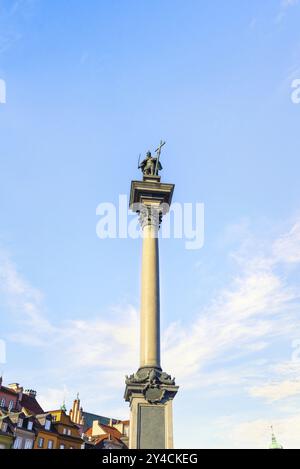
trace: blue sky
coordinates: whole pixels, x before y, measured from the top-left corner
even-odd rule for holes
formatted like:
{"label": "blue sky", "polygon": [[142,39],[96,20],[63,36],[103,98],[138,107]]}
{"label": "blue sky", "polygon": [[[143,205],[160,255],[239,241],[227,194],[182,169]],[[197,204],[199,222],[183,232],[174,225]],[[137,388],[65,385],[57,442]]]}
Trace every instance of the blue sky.
{"label": "blue sky", "polygon": [[18,381],[26,387],[36,388],[45,407],[58,407],[65,395],[68,407],[79,390],[85,410],[126,418],[129,410],[123,400],[124,376],[138,367],[137,344],[139,295],[140,241],[128,239],[100,240],[96,235],[96,208],[100,202],[117,202],[120,194],[129,194],[130,181],[139,177],[136,167],[138,154],[155,148],[162,137],[168,141],[162,156],[164,181],[176,183],[174,202],[205,203],[205,245],[200,251],[186,251],[184,240],[161,240],[161,270],[163,345],[163,367],[176,376],[181,389],[174,402],[175,422],[175,443],[177,447],[266,447],[269,443],[269,426],[272,422],[284,447],[300,447],[300,388],[297,344],[300,339],[299,298],[300,231],[299,138],[300,106],[292,103],[292,81],[300,77],[300,4],[294,0],[239,1],[119,0],[86,1],[0,0],[0,78],[7,84],[6,104],[0,104],[0,277],[1,339],[7,342],[7,363],[2,365],[5,383]]}

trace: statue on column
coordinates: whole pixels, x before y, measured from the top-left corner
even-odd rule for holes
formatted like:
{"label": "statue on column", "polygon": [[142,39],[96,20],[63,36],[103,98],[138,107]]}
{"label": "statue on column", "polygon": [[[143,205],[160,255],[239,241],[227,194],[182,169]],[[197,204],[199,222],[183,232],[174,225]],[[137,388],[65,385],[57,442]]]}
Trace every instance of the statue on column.
{"label": "statue on column", "polygon": [[161,141],[159,146],[156,151],[156,155],[153,157],[150,151],[147,152],[146,157],[138,166],[138,167],[142,172],[144,176],[158,176],[159,174],[159,170],[160,172],[163,168],[160,162],[161,149],[165,144],[166,142]]}

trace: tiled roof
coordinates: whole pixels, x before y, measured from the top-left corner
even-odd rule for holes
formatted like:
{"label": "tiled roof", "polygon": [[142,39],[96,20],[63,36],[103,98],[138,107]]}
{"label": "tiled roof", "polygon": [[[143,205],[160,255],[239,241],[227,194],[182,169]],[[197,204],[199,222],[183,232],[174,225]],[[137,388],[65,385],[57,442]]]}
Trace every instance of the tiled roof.
{"label": "tiled roof", "polygon": [[117,439],[119,439],[123,436],[122,435],[116,428],[110,426],[104,425],[101,424],[101,427],[105,432],[106,433]]}
{"label": "tiled roof", "polygon": [[116,419],[110,419],[110,418],[87,412],[83,412],[82,414],[84,418],[84,430],[92,426],[94,420],[95,421],[96,420],[100,422],[100,424],[109,425],[112,421],[112,424],[116,424],[121,422],[120,420]]}
{"label": "tiled roof", "polygon": [[100,437],[95,438],[94,445],[95,443],[95,446],[102,442],[103,440],[108,439],[108,435],[106,434],[102,435],[98,436]]}
{"label": "tiled roof", "polygon": [[[19,402],[20,406],[23,407],[31,413],[35,415],[36,414],[40,414],[44,413],[44,411],[37,401],[35,397],[30,396],[23,392],[21,400]],[[4,386],[0,386],[0,391],[9,394],[18,398],[19,394],[19,393],[12,389],[8,388]]]}
{"label": "tiled roof", "polygon": [[11,395],[15,395],[13,396],[17,397],[17,393],[13,390],[4,386],[0,386],[0,391],[4,393],[10,394]]}
{"label": "tiled roof", "polygon": [[87,429],[84,433],[86,436],[91,437],[92,435],[92,427],[91,427]]}
{"label": "tiled roof", "polygon": [[21,406],[28,410],[33,414],[35,414],[33,415],[45,413],[44,412],[43,410],[37,401],[34,397],[31,397],[26,394],[23,394],[20,402]]}
{"label": "tiled roof", "polygon": [[122,435],[117,429],[100,423],[100,425],[105,434],[93,437],[92,436],[92,427],[88,428],[85,432],[85,436],[89,438],[92,437],[95,445],[99,444],[102,441],[106,439],[117,440],[115,441],[121,442],[121,439]]}

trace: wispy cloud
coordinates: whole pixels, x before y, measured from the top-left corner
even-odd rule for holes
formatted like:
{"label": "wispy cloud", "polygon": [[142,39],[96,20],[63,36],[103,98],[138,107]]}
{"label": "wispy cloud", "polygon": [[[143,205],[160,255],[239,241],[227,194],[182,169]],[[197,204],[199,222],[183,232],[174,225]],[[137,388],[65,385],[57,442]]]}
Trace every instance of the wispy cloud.
{"label": "wispy cloud", "polygon": [[43,345],[42,335],[51,334],[54,330],[54,328],[44,314],[42,307],[42,302],[43,296],[41,292],[30,285],[18,271],[16,266],[11,260],[8,254],[3,249],[0,253],[0,292],[10,311],[13,312],[16,323],[19,325],[21,332],[16,332],[15,337],[30,345]]}
{"label": "wispy cloud", "polygon": [[281,0],[279,11],[279,12],[276,17],[275,20],[276,23],[280,23],[283,21],[287,14],[288,10],[297,5],[299,5],[299,0]]}
{"label": "wispy cloud", "polygon": [[256,387],[252,387],[249,394],[255,397],[260,397],[265,398],[269,401],[276,401],[290,397],[297,396],[295,395],[300,395],[300,379],[296,381],[287,380],[276,383],[270,383]]}
{"label": "wispy cloud", "polygon": [[[300,329],[299,306],[299,285],[292,282],[281,267],[285,265],[296,266],[300,263],[300,224],[297,220],[283,235],[264,243],[244,239],[240,249],[230,254],[236,265],[236,273],[229,284],[218,293],[205,308],[201,308],[198,315],[189,323],[171,323],[163,335],[163,353],[165,370],[176,375],[178,383],[187,388],[205,388],[226,394],[228,390],[242,393],[250,399],[258,399],[272,403],[300,395],[299,381],[294,380],[297,372],[290,362],[284,362],[280,365],[271,359],[268,350],[283,343],[290,344],[290,350],[286,350],[285,355],[292,354],[292,344]],[[53,396],[60,397],[65,385],[73,393],[76,385],[86,396],[90,395],[89,405],[99,405],[96,391],[102,381],[102,400],[119,395],[124,385],[124,375],[135,370],[138,365],[138,312],[130,305],[100,313],[98,317],[88,317],[52,324],[45,313],[43,295],[25,280],[7,254],[1,253],[0,260],[0,291],[14,317],[15,331],[9,336],[10,340],[29,346],[47,347],[48,386],[51,380],[61,384],[51,396],[47,392],[46,385],[41,389],[47,404],[54,405]],[[59,349],[59,363],[55,358]],[[74,385],[74,376],[78,377]]]}
{"label": "wispy cloud", "polygon": [[295,449],[299,448],[300,420],[300,415],[290,415],[292,416],[270,419],[251,419],[247,421],[239,421],[233,416],[224,417],[215,424],[219,431],[219,441],[223,443],[223,447],[250,449],[267,449],[271,443],[271,426],[273,426],[279,443],[286,449]]}
{"label": "wispy cloud", "polygon": [[6,5],[7,4],[1,4],[0,7],[0,54],[4,53],[11,49],[17,42],[21,40],[23,36],[22,31],[20,20],[26,21],[34,15],[35,7],[38,0],[15,0]]}
{"label": "wispy cloud", "polygon": [[169,367],[176,370],[180,379],[185,380],[192,375],[194,384],[198,375],[198,382],[208,382],[201,379],[205,369],[206,376],[209,365],[215,364],[221,360],[223,366],[230,367],[230,361],[246,354],[251,361],[251,351],[255,352],[268,347],[277,340],[290,337],[291,342],[295,332],[299,330],[300,322],[298,315],[300,303],[299,286],[290,284],[284,276],[277,272],[280,263],[295,263],[300,262],[299,251],[300,246],[299,227],[297,222],[289,232],[275,240],[267,246],[265,254],[257,255],[249,253],[245,255],[245,247],[251,245],[245,239],[242,251],[232,254],[238,264],[238,272],[229,286],[218,294],[207,308],[199,314],[194,323],[187,327],[180,323],[171,325],[165,336],[165,355]]}

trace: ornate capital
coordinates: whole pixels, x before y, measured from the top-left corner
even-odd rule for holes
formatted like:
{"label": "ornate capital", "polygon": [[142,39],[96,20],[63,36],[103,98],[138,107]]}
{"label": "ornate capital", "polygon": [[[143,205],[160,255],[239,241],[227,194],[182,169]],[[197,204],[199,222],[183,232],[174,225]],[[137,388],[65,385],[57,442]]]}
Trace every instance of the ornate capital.
{"label": "ornate capital", "polygon": [[140,368],[136,373],[126,377],[126,384],[142,383],[154,385],[160,384],[171,385],[175,385],[175,378],[173,378],[168,374],[156,368]]}
{"label": "ornate capital", "polygon": [[175,379],[160,369],[154,368],[140,368],[136,373],[126,377],[125,401],[130,401],[132,394],[141,394],[144,398],[147,401],[151,404],[156,404],[164,402],[174,398],[178,390],[178,387],[175,383]]}
{"label": "ornate capital", "polygon": [[141,206],[139,210],[139,219],[142,229],[144,229],[144,227],[148,225],[152,225],[159,229],[161,221],[162,221],[162,212],[160,208],[158,207],[149,205],[141,204]]}

